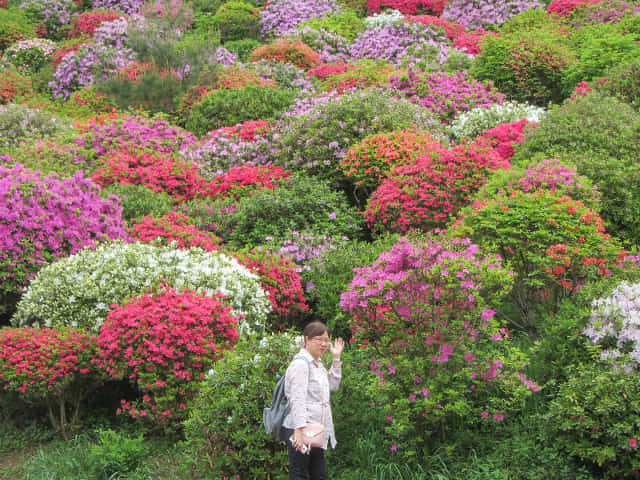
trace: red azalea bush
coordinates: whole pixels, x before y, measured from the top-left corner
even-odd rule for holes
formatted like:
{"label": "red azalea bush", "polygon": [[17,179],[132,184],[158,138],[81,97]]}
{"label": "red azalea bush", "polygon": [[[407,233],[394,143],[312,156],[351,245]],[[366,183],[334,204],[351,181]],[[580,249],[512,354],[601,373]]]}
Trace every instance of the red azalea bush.
{"label": "red azalea bush", "polygon": [[468,31],[465,26],[458,23],[443,19],[439,17],[428,15],[417,15],[413,16],[407,16],[405,20],[412,23],[420,23],[427,26],[434,25],[443,28],[448,38],[453,42],[452,46],[461,50],[465,50],[469,54],[475,55],[481,52],[480,45],[487,34],[495,35],[495,33],[486,31],[482,29]]}
{"label": "red azalea bush", "polygon": [[197,167],[185,161],[166,154],[148,152],[137,150],[130,150],[125,148],[109,151],[106,156],[99,159],[98,163],[99,167],[90,175],[93,181],[104,187],[114,183],[129,184],[141,184],[156,192],[165,192],[179,201],[189,200],[207,195],[209,184],[200,174]]}
{"label": "red azalea bush", "polygon": [[372,195],[365,210],[365,218],[372,231],[377,232],[387,231],[398,232],[405,232],[411,229],[419,229],[428,230],[444,226],[460,209],[468,203],[470,197],[484,184],[489,173],[502,168],[510,168],[509,163],[503,159],[489,146],[479,143],[459,145],[448,151],[441,145],[434,144],[428,154],[418,158],[414,163],[397,166]]}
{"label": "red azalea bush", "polygon": [[565,17],[571,14],[577,8],[586,6],[591,5],[595,5],[602,2],[604,0],[552,0],[547,7],[547,12],[551,13],[555,13],[562,17]]}
{"label": "red azalea bush", "polygon": [[259,276],[262,287],[267,293],[273,308],[272,315],[276,317],[272,325],[274,330],[282,330],[291,326],[294,321],[302,316],[309,308],[306,302],[303,291],[301,277],[296,271],[296,265],[290,260],[263,250],[254,250],[247,252],[231,253],[240,263]]}
{"label": "red azalea bush", "polygon": [[187,249],[191,247],[199,247],[207,251],[219,250],[220,239],[212,233],[202,231],[192,224],[187,216],[176,211],[158,218],[148,215],[133,224],[129,233],[133,239],[146,243],[151,243],[159,240],[163,245],[174,241],[178,248]]}
{"label": "red azalea bush", "polygon": [[276,187],[279,181],[286,179],[290,176],[289,172],[277,166],[268,165],[262,166],[241,165],[231,168],[230,170],[214,179],[210,182],[209,192],[212,198],[217,199],[221,199],[232,198],[236,200],[250,195],[256,191],[262,189],[272,189]]}
{"label": "red azalea bush", "polygon": [[122,400],[120,412],[126,412],[134,418],[147,418],[168,428],[179,426],[179,422],[186,417],[188,403],[199,390],[199,382],[217,359],[234,346],[238,339],[238,319],[225,302],[225,297],[219,294],[211,297],[188,290],[178,291],[169,287],[164,287],[159,291],[135,297],[123,306],[113,305],[99,334],[97,363],[114,379],[129,379],[143,396],[137,401]]}
{"label": "red azalea bush", "polygon": [[2,75],[0,77],[0,105],[12,103],[20,99],[25,99],[33,95],[33,87],[30,79],[14,71],[8,69],[3,71]]}
{"label": "red azalea bush", "polygon": [[626,254],[615,240],[605,232],[602,220],[597,213],[579,201],[542,190],[526,193],[518,190],[486,200],[478,200],[461,214],[461,219],[453,231],[455,235],[469,237],[480,245],[499,254],[516,273],[515,285],[509,296],[519,318],[511,321],[525,329],[535,331],[538,322],[557,310],[560,300],[573,296],[584,283],[596,281],[612,274]]}
{"label": "red azalea bush", "polygon": [[341,60],[333,63],[325,63],[310,69],[306,72],[308,77],[315,77],[323,81],[324,81],[331,77],[336,75],[340,75],[352,70],[356,67],[354,65]]}
{"label": "red azalea bush", "polygon": [[261,46],[251,53],[251,60],[257,60],[264,59],[279,62],[285,62],[290,63],[301,69],[307,70],[321,64],[320,58],[320,54],[311,49],[310,47],[299,40],[292,40],[282,39],[270,44]]}
{"label": "red azalea bush", "polygon": [[443,11],[447,0],[367,0],[367,8],[370,14],[373,13],[378,13],[386,8],[397,10],[406,15],[415,15],[419,13],[428,13],[433,15],[440,16]]}
{"label": "red azalea bush", "polygon": [[369,60],[362,60],[352,64],[348,64],[341,61],[331,64],[324,64],[309,70],[307,76],[315,76],[321,79],[323,88],[330,91],[336,91],[341,94],[350,89],[357,88],[361,89],[378,85],[385,85],[389,83],[391,77],[402,73],[385,62],[376,62]]}
{"label": "red azalea bush", "polygon": [[521,121],[504,124],[500,124],[495,127],[484,132],[476,141],[490,146],[506,161],[510,161],[515,151],[514,146],[520,144],[522,140],[522,134],[526,125],[537,125],[530,122],[526,119],[522,119]]}
{"label": "red azalea bush", "polygon": [[260,120],[249,120],[230,127],[223,127],[209,132],[208,136],[213,139],[219,136],[223,136],[227,138],[235,138],[243,141],[250,142],[263,137],[272,130],[272,126],[266,121],[258,119]]}
{"label": "red azalea bush", "polygon": [[101,23],[114,21],[125,16],[124,14],[111,10],[89,10],[79,14],[72,19],[69,34],[69,39],[78,38],[90,38]]}
{"label": "red azalea bush", "polygon": [[62,330],[27,328],[5,328],[0,331],[0,391],[15,393],[23,402],[43,404],[47,407],[52,426],[68,440],[71,429],[78,423],[80,413],[80,403],[89,391],[101,378],[101,374],[92,362],[97,350],[96,338],[71,329]]}
{"label": "red azalea bush", "polygon": [[440,145],[437,141],[433,140],[429,133],[413,129],[407,129],[392,132],[375,134],[352,146],[339,164],[339,169],[357,185],[366,188],[374,188],[379,185],[394,167],[412,163],[419,156],[424,154],[435,146]]}

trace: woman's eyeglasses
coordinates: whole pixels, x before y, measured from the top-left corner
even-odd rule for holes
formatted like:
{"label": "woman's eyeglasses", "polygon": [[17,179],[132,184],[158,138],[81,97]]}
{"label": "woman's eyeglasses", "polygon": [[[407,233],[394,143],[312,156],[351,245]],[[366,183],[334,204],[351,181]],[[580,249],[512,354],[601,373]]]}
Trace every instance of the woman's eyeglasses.
{"label": "woman's eyeglasses", "polygon": [[310,340],[322,344],[327,344],[327,345],[331,343],[330,339],[328,338],[315,337]]}

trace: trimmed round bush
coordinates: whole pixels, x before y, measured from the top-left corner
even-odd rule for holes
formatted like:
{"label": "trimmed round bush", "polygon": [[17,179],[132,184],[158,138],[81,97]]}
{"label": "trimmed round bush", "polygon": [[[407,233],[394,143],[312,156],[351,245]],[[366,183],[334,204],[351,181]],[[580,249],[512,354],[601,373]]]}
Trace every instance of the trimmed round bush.
{"label": "trimmed round bush", "polygon": [[186,249],[193,247],[199,247],[206,251],[211,251],[220,249],[220,239],[213,234],[201,230],[192,224],[192,220],[188,218],[185,214],[176,212],[171,212],[159,218],[155,218],[151,216],[146,216],[137,222],[133,222],[130,233],[133,239],[144,243],[151,243],[157,245],[164,245],[171,244],[177,248]]}
{"label": "trimmed round bush", "polygon": [[151,421],[163,425],[168,429],[179,428],[179,422],[187,416],[189,402],[198,393],[200,386],[199,382],[218,359],[238,341],[238,320],[222,294],[210,296],[192,291],[161,287],[158,291],[134,297],[121,306],[113,305],[98,335],[98,362],[111,378],[119,380],[126,379],[135,385],[142,396],[141,400],[135,401],[122,400],[120,409],[134,418]]}
{"label": "trimmed round bush", "polygon": [[221,89],[208,95],[202,100],[194,105],[186,122],[186,128],[197,135],[201,136],[212,130],[233,125],[250,120],[267,119],[278,116],[294,102],[294,94],[292,90],[268,86],[247,86],[242,88],[232,89]]}
{"label": "trimmed round bush", "polygon": [[287,365],[301,347],[302,339],[290,333],[269,335],[261,339],[253,338],[239,341],[234,350],[215,364],[205,380],[201,391],[195,399],[190,415],[185,423],[186,451],[186,461],[193,470],[204,477],[218,476],[231,478],[236,475],[257,480],[267,480],[281,474],[287,462],[286,450],[265,433],[262,424],[262,409],[270,403],[278,374],[283,375]]}
{"label": "trimmed round bush", "polygon": [[280,242],[292,231],[306,231],[336,237],[346,236],[352,238],[360,236],[362,220],[355,208],[349,206],[344,193],[333,191],[327,182],[313,178],[295,175],[274,189],[263,189],[248,198],[241,199],[231,220],[231,231],[227,237],[229,241],[237,245],[257,246],[271,241]]}
{"label": "trimmed round bush", "polygon": [[220,32],[220,39],[224,44],[228,41],[233,41],[245,39],[259,39],[260,35],[260,11],[250,4],[240,1],[230,1],[220,6],[216,13],[211,19],[211,27]]}
{"label": "trimmed round bush", "polygon": [[320,55],[300,40],[290,40],[285,39],[261,46],[252,52],[250,58],[254,61],[263,59],[275,62],[282,62],[289,63],[301,69],[307,70],[321,64]]}
{"label": "trimmed round bush", "polygon": [[302,23],[300,27],[308,26],[316,30],[324,30],[335,34],[349,41],[353,41],[358,34],[364,29],[364,24],[362,20],[353,9],[344,9],[343,11],[320,18],[315,18]]}
{"label": "trimmed round bush", "polygon": [[640,191],[637,183],[640,134],[640,115],[629,106],[616,99],[597,92],[590,92],[549,111],[541,124],[535,128],[525,131],[524,140],[516,149],[512,163],[525,165],[533,159],[546,158],[557,158],[576,166],[580,174],[589,177],[598,187],[602,195],[601,215],[605,220],[609,231],[628,242],[637,244],[640,240],[640,226],[637,221],[640,204]]}
{"label": "trimmed round bush", "polygon": [[55,174],[44,176],[19,165],[9,166],[0,164],[0,285],[0,313],[13,310],[15,300],[39,269],[51,261],[75,253],[83,248],[95,246],[98,242],[118,238],[127,238],[126,228],[117,198],[102,198],[98,187],[79,173],[68,179],[61,179]]}
{"label": "trimmed round bush", "polygon": [[175,247],[158,247],[137,243],[114,243],[100,246],[94,250],[86,249],[43,268],[29,285],[20,302],[12,323],[17,326],[29,325],[42,326],[71,326],[97,332],[104,322],[112,304],[122,305],[127,299],[163,284],[176,288],[187,288],[210,296],[218,292],[227,297],[235,315],[245,315],[240,324],[241,331],[263,330],[270,305],[266,294],[260,285],[259,278],[229,256],[215,251],[209,252],[196,248],[182,250]]}

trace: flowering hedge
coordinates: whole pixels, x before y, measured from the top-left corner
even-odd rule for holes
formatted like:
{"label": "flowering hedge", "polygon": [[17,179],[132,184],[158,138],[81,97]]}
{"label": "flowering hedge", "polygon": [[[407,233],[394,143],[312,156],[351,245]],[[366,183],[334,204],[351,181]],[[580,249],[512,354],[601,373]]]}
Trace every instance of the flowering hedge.
{"label": "flowering hedge", "polygon": [[486,180],[488,173],[503,168],[509,168],[509,163],[500,158],[494,150],[483,144],[463,144],[448,150],[441,145],[433,144],[428,152],[413,163],[396,166],[372,195],[366,209],[365,218],[372,231],[386,231],[405,232],[411,229],[430,229],[444,226],[460,209],[467,204],[470,198]]}
{"label": "flowering hedge", "polygon": [[232,254],[240,263],[259,276],[263,288],[267,293],[272,306],[272,315],[275,319],[270,327],[275,331],[284,329],[293,325],[295,321],[300,319],[303,313],[309,310],[303,291],[300,275],[296,271],[295,264],[290,260],[260,249],[254,249],[247,252],[240,252]]}
{"label": "flowering hedge", "polygon": [[[100,241],[127,237],[126,227],[122,217],[122,211],[116,197],[102,198],[99,189],[79,173],[68,179],[61,179],[55,174],[43,176],[20,165],[9,166],[0,164],[0,297],[11,296],[20,293],[37,271],[46,264],[56,259],[76,252],[85,247],[93,247]],[[0,311],[6,311],[7,306],[3,300]]]}
{"label": "flowering hedge", "polygon": [[162,283],[175,288],[187,288],[212,295],[218,292],[226,296],[233,309],[235,315],[244,317],[239,324],[242,332],[262,331],[266,323],[266,318],[271,309],[268,298],[260,285],[259,278],[229,256],[216,251],[207,252],[198,248],[183,250],[173,247],[158,247],[138,243],[101,245],[94,250],[86,249],[43,268],[29,285],[22,298],[12,322],[16,326],[32,325],[41,326],[72,326],[98,332],[106,317],[112,304],[122,305],[128,298],[156,287]]}
{"label": "flowering hedge", "polygon": [[159,243],[165,245],[173,242],[177,248],[186,249],[193,247],[199,247],[207,251],[219,250],[220,239],[213,234],[199,230],[183,213],[173,212],[156,219],[150,215],[148,215],[133,224],[130,231],[131,238],[146,243]]}
{"label": "flowering hedge", "polygon": [[53,427],[68,439],[73,428],[78,424],[80,413],[80,404],[90,390],[103,376],[93,362],[97,349],[96,337],[70,329],[45,329],[23,328],[16,329],[6,328],[0,331],[0,391],[17,393],[19,399],[28,403],[44,404]]}
{"label": "flowering hedge", "polygon": [[122,306],[114,305],[101,328],[97,341],[99,349],[97,362],[113,379],[129,379],[142,395],[142,399],[134,402],[123,399],[119,409],[138,419],[148,419],[171,428],[177,428],[180,421],[186,417],[188,403],[199,390],[199,382],[218,359],[238,341],[238,320],[222,295],[216,294],[210,297],[187,289],[179,291],[168,287],[162,287],[156,292],[135,297]]}
{"label": "flowering hedge", "polygon": [[236,200],[249,195],[260,189],[271,189],[276,188],[279,182],[289,177],[290,173],[277,166],[255,166],[246,165],[242,166],[237,166],[232,168],[224,174],[211,181],[208,191],[212,198],[217,199],[221,199],[232,198]]}
{"label": "flowering hedge", "polygon": [[[495,318],[495,311],[487,305],[485,298],[498,299],[509,290],[513,280],[497,256],[484,253],[467,239],[449,241],[433,237],[419,242],[402,238],[369,267],[359,268],[340,302],[343,309],[353,314],[351,325],[354,343],[370,351],[373,357],[368,369],[376,376],[367,387],[375,399],[375,403],[387,416],[386,432],[391,438],[390,449],[399,453],[402,458],[410,459],[453,419],[465,417],[467,422],[478,423],[491,414],[494,420],[502,420],[505,414],[520,408],[517,400],[538,387],[523,376],[518,382],[518,375],[504,358],[499,358],[500,347],[509,337],[508,330],[500,327]],[[499,394],[502,388],[509,392],[508,396]],[[485,349],[491,343],[491,352]]]}

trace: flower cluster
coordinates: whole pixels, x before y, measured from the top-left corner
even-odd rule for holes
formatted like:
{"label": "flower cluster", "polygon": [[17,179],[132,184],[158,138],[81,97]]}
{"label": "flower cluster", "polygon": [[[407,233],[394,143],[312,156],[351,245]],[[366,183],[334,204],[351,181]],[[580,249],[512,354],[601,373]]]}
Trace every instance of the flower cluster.
{"label": "flower cluster", "polygon": [[100,245],[95,250],[85,249],[69,257],[64,258],[41,269],[22,297],[12,323],[16,326],[72,326],[98,332],[106,317],[112,304],[122,304],[133,295],[140,294],[163,283],[174,288],[187,288],[212,295],[218,292],[226,296],[233,309],[234,314],[243,317],[239,327],[243,332],[264,331],[267,315],[271,310],[270,303],[256,276],[231,257],[218,251],[207,252],[198,248],[183,250],[174,246],[162,247],[139,243]]}
{"label": "flower cluster", "polygon": [[99,45],[106,47],[117,48],[123,48],[128,39],[128,29],[130,26],[130,21],[125,17],[121,17],[115,20],[102,22],[94,31],[93,36],[94,42]]}
{"label": "flower cluster", "polygon": [[370,198],[364,217],[373,231],[395,231],[404,232],[414,228],[426,230],[445,226],[446,222],[468,203],[470,197],[481,187],[489,173],[509,165],[502,160],[493,149],[481,144],[462,144],[449,150],[435,143],[426,146],[430,151],[412,163],[395,167]]}
{"label": "flower cluster", "polygon": [[276,0],[268,2],[267,6],[262,10],[260,22],[261,28],[261,33],[263,38],[272,35],[277,37],[288,33],[293,30],[301,23],[315,18],[319,18],[329,14],[334,14],[342,11],[342,7],[333,0]]}
{"label": "flower cluster", "polygon": [[202,231],[192,224],[188,218],[183,213],[173,212],[156,219],[150,215],[146,216],[133,224],[130,230],[130,234],[133,239],[146,243],[163,244],[173,243],[174,246],[181,249],[187,249],[193,247],[198,247],[208,251],[219,250],[220,239],[213,234]]}
{"label": "flower cluster", "polygon": [[521,143],[523,131],[526,126],[531,124],[528,120],[524,119],[517,122],[496,125],[496,127],[485,131],[483,135],[479,137],[476,141],[491,145],[504,161],[509,161],[514,154],[514,146]]}
{"label": "flower cluster", "polygon": [[122,399],[120,411],[125,411],[134,418],[145,418],[172,427],[186,416],[186,406],[199,390],[199,381],[218,359],[238,341],[238,320],[222,294],[208,296],[186,289],[180,291],[164,286],[156,292],[135,297],[122,306],[113,305],[101,329],[97,340],[99,349],[97,362],[113,379],[127,379],[135,384],[142,396],[141,401],[133,402]]}
{"label": "flower cluster", "polygon": [[594,4],[582,4],[571,12],[569,23],[573,26],[578,28],[586,25],[601,24],[605,23],[610,24],[614,24],[619,23],[622,18],[629,15],[636,15],[640,14],[640,6],[620,0],[604,0]]}
{"label": "flower cluster", "polygon": [[316,29],[305,25],[298,28],[286,37],[294,39],[297,38],[310,47],[314,51],[318,53],[322,62],[333,62],[349,59],[349,43],[346,39],[334,32],[324,29]]}
{"label": "flower cluster", "polygon": [[179,201],[190,200],[202,196],[206,196],[209,188],[208,184],[200,174],[196,166],[181,159],[168,155],[125,149],[117,149],[110,152],[99,160],[99,168],[90,175],[93,181],[104,187],[114,183],[127,184],[141,184],[156,192],[165,192]]}
{"label": "flower cluster", "polygon": [[617,360],[628,370],[635,369],[636,365],[624,365],[624,361],[621,357],[627,357],[635,364],[640,364],[640,327],[639,323],[640,313],[640,284],[623,282],[619,285],[606,297],[595,299],[592,304],[592,308],[589,325],[581,332],[595,344],[604,345],[600,355],[603,360]]}
{"label": "flower cluster", "polygon": [[33,86],[30,79],[28,77],[11,70],[5,70],[0,80],[0,105],[17,102],[25,99],[29,97],[33,94]]}
{"label": "flower cluster", "polygon": [[604,0],[552,0],[547,7],[547,12],[556,14],[562,17],[568,16],[575,10],[580,7],[591,5],[595,5],[602,2]]}
{"label": "flower cluster", "polygon": [[72,0],[28,0],[21,3],[21,8],[26,8],[29,12],[34,12],[36,17],[44,25],[46,35],[55,37],[61,29],[70,23],[72,14],[76,7]]}
{"label": "flower cluster", "polygon": [[387,85],[392,76],[397,76],[400,72],[384,61],[376,62],[369,60],[364,60],[353,64],[349,64],[341,61],[335,64],[325,64],[310,70],[309,74],[316,76],[322,80],[322,88],[331,91],[336,91],[341,94],[348,90],[355,88],[359,89]]}
{"label": "flower cluster", "polygon": [[69,38],[90,38],[98,27],[105,22],[112,22],[123,17],[123,14],[112,10],[97,10],[93,11],[86,11],[74,17],[71,23],[71,29],[69,33]]}
{"label": "flower cluster", "polygon": [[102,199],[98,188],[80,173],[68,179],[60,179],[54,174],[44,177],[17,164],[13,166],[0,165],[0,291],[7,293],[20,292],[39,268],[51,261],[66,255],[72,254],[83,248],[94,246],[98,241],[127,237],[125,224],[122,218],[122,211],[116,197]]}
{"label": "flower cluster", "polygon": [[394,9],[385,9],[384,11],[376,13],[365,18],[363,21],[364,24],[367,28],[378,27],[389,24],[398,23],[405,19],[405,15],[399,11]]}
{"label": "flower cluster", "polygon": [[389,8],[399,11],[405,15],[414,15],[418,13],[427,13],[438,16],[442,14],[448,0],[367,0],[367,8],[370,13],[378,13],[384,8]]}
{"label": "flower cluster", "polygon": [[46,63],[56,49],[55,43],[51,40],[35,38],[37,39],[22,40],[15,43],[6,49],[2,58],[13,65],[21,71],[36,71]]}
{"label": "flower cluster", "polygon": [[126,14],[133,14],[138,13],[143,3],[143,0],[91,0],[91,3],[94,9],[109,9],[118,11],[122,12]]}
{"label": "flower cluster", "polygon": [[333,238],[329,236],[293,231],[283,242],[277,253],[282,256],[291,259],[296,265],[295,269],[298,274],[309,270],[316,266],[322,265],[324,256],[331,250],[338,248],[341,244],[348,240],[347,236],[340,239]]}
{"label": "flower cluster", "polygon": [[486,35],[491,34],[496,35],[492,32],[488,32],[482,29],[477,29],[470,31],[463,25],[439,17],[427,15],[406,16],[406,21],[416,23],[420,23],[424,25],[434,25],[444,29],[448,39],[453,42],[452,46],[460,50],[465,51],[469,54],[475,55],[481,52],[480,45]]}
{"label": "flower cluster", "polygon": [[442,16],[443,19],[450,20],[461,24],[470,29],[482,28],[486,26],[503,24],[510,18],[524,11],[537,8],[544,8],[544,3],[539,0],[473,0],[470,2],[467,0],[451,0],[446,3]]}
{"label": "flower cluster", "polygon": [[277,166],[261,166],[241,165],[232,168],[222,175],[212,180],[208,188],[209,195],[215,199],[222,199],[231,198],[238,200],[243,197],[249,196],[257,190],[265,188],[270,189],[276,188],[279,182],[289,177],[290,173]]}
{"label": "flower cluster", "polygon": [[525,119],[529,122],[538,123],[544,118],[545,109],[527,104],[523,104],[515,102],[506,102],[501,104],[495,104],[488,107],[477,107],[470,110],[459,115],[453,120],[449,126],[448,131],[452,137],[457,139],[464,138],[472,139],[495,127],[500,124],[507,124],[513,122],[518,122]]}
{"label": "flower cluster", "polygon": [[308,69],[316,66],[321,63],[319,54],[311,49],[310,47],[299,40],[285,40],[287,39],[261,46],[252,52],[251,56],[253,60],[265,59],[277,62],[287,62],[301,69]]}
{"label": "flower cluster", "polygon": [[309,308],[304,297],[300,275],[296,272],[295,265],[289,259],[260,250],[254,250],[232,254],[237,260],[260,278],[262,287],[267,294],[272,306],[272,310],[275,320],[272,326],[273,330],[290,327],[294,320]]}

